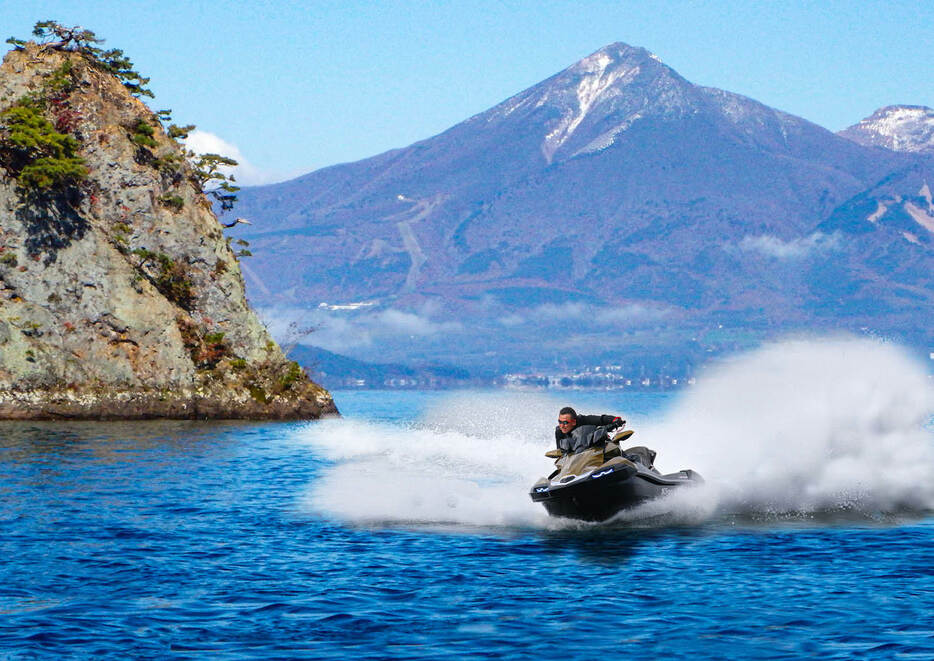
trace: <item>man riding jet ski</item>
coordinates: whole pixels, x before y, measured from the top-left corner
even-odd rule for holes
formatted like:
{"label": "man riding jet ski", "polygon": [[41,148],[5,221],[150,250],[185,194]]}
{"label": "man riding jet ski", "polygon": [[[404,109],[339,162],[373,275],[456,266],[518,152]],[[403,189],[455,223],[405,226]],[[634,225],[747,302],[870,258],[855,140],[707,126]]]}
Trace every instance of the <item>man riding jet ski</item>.
{"label": "man riding jet ski", "polygon": [[562,449],[566,452],[575,451],[571,449],[571,437],[573,432],[578,425],[587,426],[604,426],[610,428],[621,427],[626,422],[617,416],[605,414],[601,415],[587,415],[579,416],[573,408],[564,406],[559,413],[558,424],[555,429],[555,437],[557,449]]}
{"label": "man riding jet ski", "polygon": [[[557,449],[547,452],[546,457],[555,458],[556,470],[546,478],[542,478],[533,485],[530,495],[533,501],[542,503],[550,515],[592,521],[604,521],[620,511],[662,496],[675,488],[704,482],[701,476],[689,469],[663,476],[654,466],[655,452],[647,447],[637,446],[623,450],[621,445],[633,435],[633,430],[622,430],[626,421],[614,416],[578,416],[572,408],[561,409],[556,436]],[[602,424],[581,424],[594,422]]]}

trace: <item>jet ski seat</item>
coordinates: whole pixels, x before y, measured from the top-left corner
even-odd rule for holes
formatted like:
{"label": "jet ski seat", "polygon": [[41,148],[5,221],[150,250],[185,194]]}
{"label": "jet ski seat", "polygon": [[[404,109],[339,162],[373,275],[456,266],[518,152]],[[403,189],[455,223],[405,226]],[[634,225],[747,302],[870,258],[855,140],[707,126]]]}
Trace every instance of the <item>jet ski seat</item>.
{"label": "jet ski seat", "polygon": [[647,468],[651,469],[654,468],[654,460],[656,456],[656,452],[644,446],[634,446],[623,451],[623,456],[636,463],[640,463]]}

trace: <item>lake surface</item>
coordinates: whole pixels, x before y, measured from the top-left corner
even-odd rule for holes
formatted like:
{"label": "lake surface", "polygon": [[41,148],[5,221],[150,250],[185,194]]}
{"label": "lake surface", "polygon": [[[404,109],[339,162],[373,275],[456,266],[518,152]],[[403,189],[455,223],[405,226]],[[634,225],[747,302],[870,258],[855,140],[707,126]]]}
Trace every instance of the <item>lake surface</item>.
{"label": "lake surface", "polygon": [[[314,423],[257,424],[176,422],[0,424],[0,658],[534,658],[616,658],[933,658],[934,654],[934,518],[925,491],[901,483],[910,465],[844,494],[818,468],[790,461],[794,470],[757,471],[757,480],[720,485],[714,493],[671,504],[677,514],[660,520],[654,511],[599,525],[555,521],[527,500],[530,482],[550,469],[545,458],[558,406],[570,402],[586,413],[623,413],[658,453],[662,470],[683,468],[678,461],[708,461],[666,442],[679,420],[671,394],[566,393],[560,397],[530,393],[337,392],[335,398],[345,418]],[[912,466],[927,461],[931,431],[905,428],[895,440],[912,453]],[[716,448],[735,457],[749,444],[767,446],[752,434],[746,445]],[[714,466],[694,464],[712,482],[727,482]],[[770,464],[767,448],[741,460]],[[833,439],[827,456],[840,456],[839,439]]]}

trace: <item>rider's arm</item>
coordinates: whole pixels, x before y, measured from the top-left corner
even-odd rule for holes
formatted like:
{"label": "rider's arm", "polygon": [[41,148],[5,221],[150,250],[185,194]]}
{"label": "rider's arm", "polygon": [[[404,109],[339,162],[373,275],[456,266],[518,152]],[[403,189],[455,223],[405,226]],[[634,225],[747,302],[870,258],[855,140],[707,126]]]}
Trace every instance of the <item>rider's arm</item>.
{"label": "rider's arm", "polygon": [[617,416],[607,414],[601,415],[601,426],[605,426],[611,429],[619,428],[625,425],[625,420]]}

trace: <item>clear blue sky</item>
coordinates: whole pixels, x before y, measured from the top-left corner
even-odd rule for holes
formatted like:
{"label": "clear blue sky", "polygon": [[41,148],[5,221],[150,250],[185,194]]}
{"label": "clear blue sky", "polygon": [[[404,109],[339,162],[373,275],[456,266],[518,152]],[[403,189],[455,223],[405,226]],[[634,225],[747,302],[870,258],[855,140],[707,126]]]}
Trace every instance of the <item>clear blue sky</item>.
{"label": "clear blue sky", "polygon": [[647,1],[638,2],[530,0],[409,2],[340,0],[308,1],[122,0],[0,0],[0,37],[28,37],[35,21],[48,18],[94,30],[111,47],[122,48],[151,82],[154,109],[171,108],[178,123],[192,123],[236,146],[261,177],[283,178],[335,163],[357,160],[434,135],[565,68],[578,59],[615,40],[647,48],[690,81],[743,94],[836,131],[857,121],[881,106],[898,103],[934,106],[934,2],[914,1]]}

